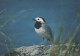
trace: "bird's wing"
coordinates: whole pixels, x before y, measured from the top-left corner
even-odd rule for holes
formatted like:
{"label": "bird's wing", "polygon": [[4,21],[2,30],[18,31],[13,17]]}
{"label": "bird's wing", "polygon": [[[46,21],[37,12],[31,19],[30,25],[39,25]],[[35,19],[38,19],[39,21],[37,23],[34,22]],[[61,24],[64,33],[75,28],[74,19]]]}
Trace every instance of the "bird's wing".
{"label": "bird's wing", "polygon": [[43,26],[49,36],[50,35],[52,37],[53,37],[51,28],[50,27],[47,23],[44,23]]}

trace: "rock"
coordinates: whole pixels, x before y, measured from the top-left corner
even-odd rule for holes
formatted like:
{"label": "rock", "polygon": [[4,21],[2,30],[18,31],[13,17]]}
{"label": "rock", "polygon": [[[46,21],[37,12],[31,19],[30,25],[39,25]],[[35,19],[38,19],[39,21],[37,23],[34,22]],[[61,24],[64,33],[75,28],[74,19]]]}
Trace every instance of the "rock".
{"label": "rock", "polygon": [[[68,44],[63,44],[59,45],[52,45],[54,46],[50,45],[45,46],[43,45],[39,45],[29,46],[25,46],[17,48],[14,48],[14,51],[12,53],[8,53],[10,54],[10,56],[50,56],[50,55],[52,51],[53,56],[55,54],[55,56],[57,55],[60,56],[65,56],[65,54],[67,51]],[[77,45],[71,45],[71,46],[68,52],[70,53],[70,56],[71,56],[73,52],[74,54],[74,56],[76,56],[76,55],[79,56],[80,55],[80,45],[76,46]],[[5,55],[5,56],[9,56],[8,55],[9,54]],[[54,51],[54,54],[53,53]],[[78,54],[79,54],[79,55],[78,55]]]}
{"label": "rock", "polygon": [[32,56],[40,54],[42,54],[42,50],[41,50],[38,48],[34,50],[30,55]]}

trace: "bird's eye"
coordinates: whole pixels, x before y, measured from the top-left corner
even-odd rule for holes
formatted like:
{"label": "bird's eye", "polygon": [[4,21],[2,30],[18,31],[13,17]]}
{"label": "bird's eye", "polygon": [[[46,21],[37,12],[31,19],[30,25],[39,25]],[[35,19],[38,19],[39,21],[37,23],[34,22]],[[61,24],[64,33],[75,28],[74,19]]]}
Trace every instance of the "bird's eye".
{"label": "bird's eye", "polygon": [[38,20],[39,20],[39,19],[38,18]]}

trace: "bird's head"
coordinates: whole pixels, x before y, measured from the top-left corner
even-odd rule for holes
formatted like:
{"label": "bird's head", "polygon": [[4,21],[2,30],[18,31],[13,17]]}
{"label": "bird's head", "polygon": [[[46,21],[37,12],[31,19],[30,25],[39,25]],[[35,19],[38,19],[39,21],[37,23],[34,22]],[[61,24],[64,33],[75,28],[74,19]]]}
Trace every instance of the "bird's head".
{"label": "bird's head", "polygon": [[44,18],[40,17],[35,17],[37,18],[33,19],[34,21],[42,23],[46,23],[45,22]]}

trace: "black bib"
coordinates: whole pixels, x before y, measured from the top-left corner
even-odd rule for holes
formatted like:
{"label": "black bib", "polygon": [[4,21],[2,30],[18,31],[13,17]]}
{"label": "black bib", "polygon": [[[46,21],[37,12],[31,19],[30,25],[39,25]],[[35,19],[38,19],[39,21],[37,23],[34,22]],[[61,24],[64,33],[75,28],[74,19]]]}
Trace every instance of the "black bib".
{"label": "black bib", "polygon": [[40,28],[42,24],[40,22],[36,22],[35,24],[35,28],[38,29]]}

